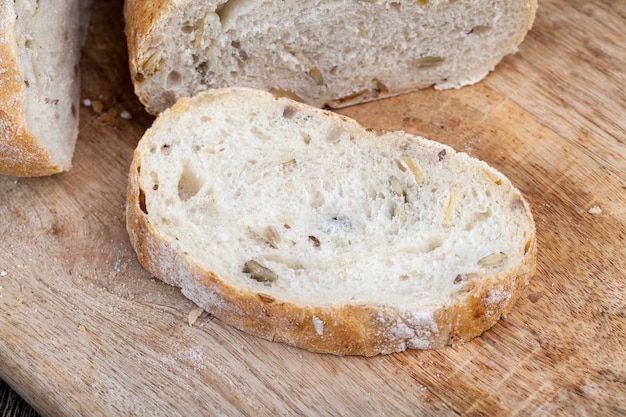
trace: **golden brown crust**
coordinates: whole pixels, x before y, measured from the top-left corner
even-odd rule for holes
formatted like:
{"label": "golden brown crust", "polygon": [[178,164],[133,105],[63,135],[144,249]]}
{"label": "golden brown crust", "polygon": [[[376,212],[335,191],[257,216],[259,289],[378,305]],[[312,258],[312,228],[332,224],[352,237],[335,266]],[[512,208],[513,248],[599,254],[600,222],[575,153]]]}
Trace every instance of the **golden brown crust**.
{"label": "golden brown crust", "polygon": [[159,238],[158,232],[148,221],[143,193],[139,186],[138,150],[130,170],[127,194],[126,221],[130,240],[137,253],[140,263],[158,278],[169,284],[181,287],[184,294],[219,319],[243,331],[267,339],[300,347],[310,351],[340,355],[363,355],[368,356],[398,352],[410,348],[439,348],[465,342],[483,333],[511,310],[515,302],[523,293],[535,271],[536,244],[533,219],[527,203],[523,200],[523,210],[532,227],[523,261],[515,271],[507,276],[478,279],[464,296],[459,296],[455,303],[425,316],[419,312],[403,311],[393,307],[372,305],[330,305],[320,306],[295,304],[269,295],[231,286],[210,271],[202,270],[171,244]]}
{"label": "golden brown crust", "polygon": [[[0,174],[16,176],[38,176],[49,175],[60,171],[59,167],[51,163],[48,153],[43,149],[36,138],[25,128],[21,113],[23,98],[24,82],[16,59],[15,42],[13,34],[13,22],[6,22],[6,31],[0,35],[0,58],[2,73],[0,77]],[[1,19],[9,21],[8,11],[3,9]]]}
{"label": "golden brown crust", "polygon": [[130,74],[137,91],[136,86],[142,82],[144,77],[141,72],[139,63],[143,61],[142,57],[146,54],[146,49],[143,45],[150,42],[153,29],[159,26],[155,24],[172,6],[171,0],[129,0],[124,3],[125,28],[128,50]]}
{"label": "golden brown crust", "polygon": [[523,24],[524,30],[520,35],[518,39],[516,39],[515,44],[519,45],[523,41],[527,34],[532,28],[534,23],[538,6],[538,0],[527,0],[527,7],[529,10],[527,14],[527,19],[524,25]]}

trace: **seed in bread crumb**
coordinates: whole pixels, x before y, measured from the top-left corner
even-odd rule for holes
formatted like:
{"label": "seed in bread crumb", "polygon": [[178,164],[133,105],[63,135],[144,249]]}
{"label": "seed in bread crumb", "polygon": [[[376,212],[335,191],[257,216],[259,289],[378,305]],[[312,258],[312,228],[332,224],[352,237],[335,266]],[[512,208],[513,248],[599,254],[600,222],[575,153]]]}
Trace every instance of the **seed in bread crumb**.
{"label": "seed in bread crumb", "polygon": [[321,72],[318,67],[312,67],[307,73],[315,83],[319,86],[324,85],[324,81],[323,76]]}
{"label": "seed in bread crumb", "polygon": [[263,236],[266,241],[268,242],[271,247],[277,249],[282,239],[280,234],[277,229],[273,226],[268,226],[265,230],[265,232]]}
{"label": "seed in bread crumb", "polygon": [[416,58],[409,61],[410,65],[411,65],[417,68],[426,68],[436,66],[441,64],[447,60],[443,57],[435,56],[425,56]]}
{"label": "seed in bread crumb", "polygon": [[493,253],[482,258],[478,261],[478,265],[484,267],[490,267],[499,265],[506,261],[507,257],[506,253],[500,252],[496,252],[498,253]]}
{"label": "seed in bread crumb", "polygon": [[293,158],[282,162],[281,161],[281,166],[284,168],[298,164],[295,158]]}
{"label": "seed in bread crumb", "polygon": [[261,293],[259,293],[257,294],[260,300],[265,303],[273,303],[275,300],[275,298],[267,294]]}
{"label": "seed in bread crumb", "polygon": [[420,169],[414,161],[408,156],[403,154],[402,159],[412,173],[415,179],[416,183],[421,183],[424,178],[424,176]]}
{"label": "seed in bread crumb", "polygon": [[443,203],[442,211],[443,213],[442,218],[442,222],[443,226],[447,228],[453,226],[453,216],[457,203],[460,199],[460,195],[462,188],[462,183],[456,183],[451,189],[449,194],[446,197]]}
{"label": "seed in bread crumb", "polygon": [[256,261],[250,260],[244,264],[243,272],[250,274],[252,278],[260,282],[272,282],[277,280],[278,276],[271,270],[262,265]]}
{"label": "seed in bread crumb", "polygon": [[392,175],[389,180],[392,191],[397,195],[403,197],[404,201],[405,203],[406,201],[406,193],[401,184],[400,180],[396,177]]}
{"label": "seed in bread crumb", "polygon": [[313,246],[315,247],[319,247],[321,244],[320,240],[316,237],[312,235],[311,235],[307,237],[313,242]]}

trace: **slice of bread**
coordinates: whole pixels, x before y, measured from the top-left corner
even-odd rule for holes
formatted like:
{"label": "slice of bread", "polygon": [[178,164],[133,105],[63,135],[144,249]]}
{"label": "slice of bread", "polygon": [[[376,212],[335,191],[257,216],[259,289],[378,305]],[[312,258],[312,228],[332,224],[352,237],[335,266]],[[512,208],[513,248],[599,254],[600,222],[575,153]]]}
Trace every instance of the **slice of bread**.
{"label": "slice of bread", "polygon": [[184,295],[223,321],[252,334],[315,351],[346,355],[371,355],[414,349],[438,348],[472,339],[495,324],[499,318],[509,312],[535,272],[535,228],[528,203],[506,177],[486,164],[441,144],[400,132],[378,134],[345,117],[257,90],[229,88],[202,93],[191,99],[183,99],[160,115],[138,144],[130,170],[126,214],[128,234],[143,266],[160,280],[181,288]]}
{"label": "slice of bread", "polygon": [[78,122],[80,83],[79,62],[81,45],[85,36],[91,0],[64,0],[55,2],[34,0],[0,0],[0,174],[20,176],[43,176],[69,170],[78,133]]}
{"label": "slice of bread", "polygon": [[289,0],[277,2],[260,1],[192,0],[126,0],[125,11],[130,67],[136,93],[149,112],[157,113],[172,105],[178,98],[192,96],[201,91],[218,87],[241,86],[261,89],[294,98],[315,106],[336,108],[432,86],[439,89],[456,88],[478,82],[486,76],[505,55],[515,52],[533,23],[538,0]]}

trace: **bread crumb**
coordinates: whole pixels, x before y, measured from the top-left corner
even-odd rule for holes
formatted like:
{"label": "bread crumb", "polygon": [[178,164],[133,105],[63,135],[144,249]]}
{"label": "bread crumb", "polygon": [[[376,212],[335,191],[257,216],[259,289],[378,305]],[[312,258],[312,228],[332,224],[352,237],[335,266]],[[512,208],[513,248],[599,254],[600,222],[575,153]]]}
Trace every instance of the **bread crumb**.
{"label": "bread crumb", "polygon": [[189,326],[193,326],[193,325],[204,311],[203,309],[198,307],[190,311],[188,315],[188,322]]}
{"label": "bread crumb", "polygon": [[536,292],[528,295],[528,299],[532,302],[530,303],[537,303],[541,297],[542,298],[544,295],[544,293],[542,292]]}
{"label": "bread crumb", "polygon": [[91,102],[92,106],[92,110],[93,109],[95,113],[100,114],[103,112],[104,108],[103,102],[99,100],[95,100]]}
{"label": "bread crumb", "polygon": [[111,108],[105,112],[102,112],[102,107],[100,112],[95,110],[96,106],[94,101],[94,111],[99,114],[99,115],[96,120],[96,124],[103,126],[109,125],[113,123],[114,122],[116,118],[116,114],[115,110]]}
{"label": "bread crumb", "polygon": [[6,270],[2,270],[1,272],[0,270],[0,277],[4,277],[8,275],[8,272]]}
{"label": "bread crumb", "polygon": [[82,105],[86,107],[91,107],[92,105],[92,100],[88,98],[86,98],[82,100]]}
{"label": "bread crumb", "polygon": [[595,215],[600,214],[602,213],[602,209],[597,205],[595,205],[589,209],[588,212],[590,214]]}
{"label": "bread crumb", "polygon": [[130,112],[125,109],[123,109],[120,113],[120,117],[125,120],[131,120],[132,118],[132,116]]}

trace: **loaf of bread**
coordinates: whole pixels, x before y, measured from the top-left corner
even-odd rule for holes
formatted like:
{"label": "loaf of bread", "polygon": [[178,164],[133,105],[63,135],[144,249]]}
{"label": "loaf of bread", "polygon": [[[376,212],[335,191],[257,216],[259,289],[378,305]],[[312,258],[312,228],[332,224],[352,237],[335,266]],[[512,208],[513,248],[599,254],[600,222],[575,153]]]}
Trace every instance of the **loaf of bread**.
{"label": "loaf of bread", "polygon": [[91,0],[40,1],[36,0],[0,0],[0,174],[20,176],[43,176],[69,170],[78,133],[80,81],[79,65],[80,51],[86,32]]}
{"label": "loaf of bread", "polygon": [[378,133],[340,115],[257,90],[230,88],[212,90],[179,102],[159,116],[138,144],[130,170],[126,212],[127,230],[141,264],[157,278],[182,289],[184,295],[221,320],[251,334],[314,351],[345,355],[372,355],[412,349],[438,348],[467,341],[482,333],[509,312],[534,273],[536,248],[534,223],[528,203],[507,178],[484,163],[438,143],[404,133]]}
{"label": "loaf of bread", "polygon": [[288,0],[279,2],[210,0],[127,0],[125,10],[130,67],[136,93],[149,112],[157,113],[172,105],[178,98],[192,96],[201,91],[218,87],[241,86],[262,89],[319,107],[336,108],[432,86],[438,89],[456,88],[477,82],[485,77],[505,55],[515,52],[533,23],[538,0]]}

